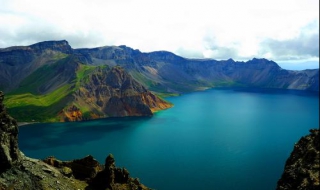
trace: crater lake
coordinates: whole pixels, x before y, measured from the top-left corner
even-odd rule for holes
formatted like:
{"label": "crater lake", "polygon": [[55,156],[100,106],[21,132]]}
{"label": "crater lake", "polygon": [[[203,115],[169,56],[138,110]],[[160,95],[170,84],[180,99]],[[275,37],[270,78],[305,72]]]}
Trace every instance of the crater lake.
{"label": "crater lake", "polygon": [[43,159],[49,156],[54,156],[61,160],[69,160],[81,158],[90,154],[103,164],[107,154],[112,153],[115,157],[117,167],[127,167],[131,177],[138,177],[142,183],[151,188],[162,190],[181,189],[187,190],[204,189],[229,190],[233,189],[244,190],[266,190],[275,189],[277,182],[283,171],[286,160],[293,149],[295,143],[303,136],[308,134],[310,128],[319,128],[319,94],[302,91],[261,89],[243,89],[217,88],[208,90],[186,94],[176,97],[170,97],[165,99],[174,104],[173,108],[158,112],[152,117],[141,117],[111,118],[80,122],[60,123],[42,123],[23,126],[19,128],[19,146],[26,156]]}

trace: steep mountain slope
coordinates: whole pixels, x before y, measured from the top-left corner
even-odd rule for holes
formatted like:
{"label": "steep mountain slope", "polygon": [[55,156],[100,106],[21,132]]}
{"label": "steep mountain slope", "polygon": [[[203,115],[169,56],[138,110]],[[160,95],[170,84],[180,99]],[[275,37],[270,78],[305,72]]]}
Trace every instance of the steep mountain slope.
{"label": "steep mountain slope", "polygon": [[32,73],[40,67],[44,65],[49,65],[65,57],[73,52],[72,48],[69,46],[68,42],[63,40],[64,41],[53,41],[41,42],[33,45],[27,46],[21,46],[5,48],[0,50],[0,87],[2,90],[9,91],[18,87],[19,83],[26,77]]}

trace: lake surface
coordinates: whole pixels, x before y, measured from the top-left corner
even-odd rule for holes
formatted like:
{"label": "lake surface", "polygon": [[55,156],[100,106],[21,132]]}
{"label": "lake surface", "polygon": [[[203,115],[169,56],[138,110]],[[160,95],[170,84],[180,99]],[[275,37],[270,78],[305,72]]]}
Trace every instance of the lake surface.
{"label": "lake surface", "polygon": [[192,190],[196,189],[239,190],[268,190],[275,189],[277,181],[281,176],[285,162],[293,149],[294,144],[312,128],[319,128],[319,95],[296,91],[267,90],[213,89],[205,91],[192,93],[177,97],[171,97],[166,99],[174,104],[173,108],[156,113],[152,118],[120,118],[104,119],[85,122],[42,124],[35,124],[21,127],[19,136],[20,148],[28,157],[43,158],[53,155],[62,160],[69,160],[83,157],[89,154],[92,155],[102,163],[109,153],[114,154],[117,167],[125,167],[129,170],[132,177],[139,177],[141,182],[152,188],[163,190],[177,189]]}

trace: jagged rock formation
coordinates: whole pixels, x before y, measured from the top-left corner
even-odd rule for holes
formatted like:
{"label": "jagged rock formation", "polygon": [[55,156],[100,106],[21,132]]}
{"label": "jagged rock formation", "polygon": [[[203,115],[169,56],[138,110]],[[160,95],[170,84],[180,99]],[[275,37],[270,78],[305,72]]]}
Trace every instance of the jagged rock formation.
{"label": "jagged rock formation", "polygon": [[18,129],[17,122],[6,113],[6,109],[3,103],[4,97],[4,95],[2,91],[0,91],[0,144],[1,142],[0,149],[0,172],[5,170],[11,167],[21,159],[21,154],[18,147]]}
{"label": "jagged rock formation", "polygon": [[113,156],[109,155],[107,158],[106,166],[100,165],[91,155],[84,158],[65,162],[57,160],[54,157],[50,157],[43,161],[26,157],[18,150],[18,129],[17,122],[7,114],[3,103],[4,95],[0,90],[0,174],[0,190],[24,190],[28,189],[47,190],[51,189],[70,190],[76,190],[80,189],[93,190],[107,189],[118,190],[132,190],[134,189],[145,190],[149,189],[139,182],[139,180],[129,177],[129,172],[125,169],[120,169],[115,166]]}
{"label": "jagged rock formation", "polygon": [[88,183],[88,188],[99,190],[111,189],[112,190],[123,190],[127,189],[138,190],[145,190],[150,189],[141,184],[138,178],[131,178],[128,170],[124,168],[119,168],[115,166],[115,161],[113,155],[109,154],[105,162],[105,166],[101,165],[90,155],[82,159],[75,160],[71,161],[62,161],[58,160],[53,157],[49,157],[44,160],[44,162],[56,168],[63,174],[68,177],[74,176],[75,178],[83,180]]}
{"label": "jagged rock formation", "polygon": [[320,175],[319,177],[320,167],[319,157],[320,153],[320,144],[319,129],[312,129],[310,134],[302,138],[295,144],[294,149],[290,156],[286,162],[284,172],[280,180],[278,181],[277,190],[293,190],[291,189],[300,190],[318,190],[320,187]]}

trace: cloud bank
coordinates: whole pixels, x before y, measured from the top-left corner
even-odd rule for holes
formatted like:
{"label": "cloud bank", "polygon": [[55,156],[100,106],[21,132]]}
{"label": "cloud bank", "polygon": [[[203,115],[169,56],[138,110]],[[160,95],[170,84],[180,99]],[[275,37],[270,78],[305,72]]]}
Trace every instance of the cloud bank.
{"label": "cloud bank", "polygon": [[173,1],[167,0],[93,0],[89,1],[81,0],[44,0],[40,1],[28,0],[0,0],[0,48],[18,45],[29,45],[41,41],[66,39],[75,48],[111,45],[126,45],[145,52],[160,50],[171,51],[182,56],[192,58],[202,58],[246,60],[256,57],[263,57],[277,61],[312,61],[319,62],[319,0],[271,0],[267,1],[259,0],[219,0],[215,1],[207,0],[177,0]]}

